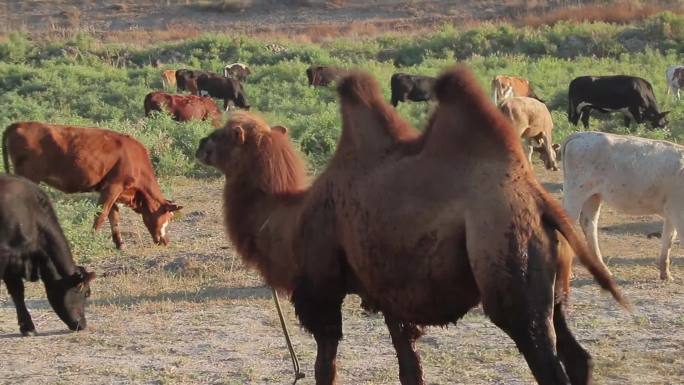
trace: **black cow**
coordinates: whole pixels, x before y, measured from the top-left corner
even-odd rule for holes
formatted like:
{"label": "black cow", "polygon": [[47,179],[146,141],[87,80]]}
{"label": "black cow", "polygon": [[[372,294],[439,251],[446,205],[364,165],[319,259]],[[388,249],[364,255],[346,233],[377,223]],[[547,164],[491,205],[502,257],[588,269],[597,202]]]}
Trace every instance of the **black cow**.
{"label": "black cow", "polygon": [[209,75],[220,76],[216,74],[208,71],[199,70],[179,69],[175,72],[176,80],[176,84],[178,92],[186,91],[190,91],[191,93],[196,94],[196,90],[194,86],[196,81],[199,76],[204,75]]}
{"label": "black cow", "polygon": [[327,86],[333,83],[348,73],[348,71],[342,68],[333,66],[327,66],[313,65],[308,67],[306,71],[309,86]]}
{"label": "black cow", "polygon": [[405,103],[407,100],[416,101],[427,101],[433,99],[433,86],[436,80],[434,77],[414,75],[411,75],[403,73],[394,73],[391,78],[391,102],[394,107],[396,107],[400,101]]}
{"label": "black cow", "polygon": [[568,120],[576,126],[580,118],[586,130],[589,125],[589,114],[592,109],[605,113],[620,111],[626,113],[625,125],[630,126],[630,117],[639,124],[648,121],[655,128],[665,128],[668,123],[666,116],[669,112],[659,112],[651,84],[642,78],[622,75],[615,76],[584,76],[576,78],[569,84],[568,113]]}
{"label": "black cow", "polygon": [[227,110],[230,100],[237,107],[249,110],[250,106],[247,102],[244,90],[239,80],[232,78],[227,78],[217,74],[205,73],[197,77],[197,86],[199,93],[206,92],[212,97],[222,99],[224,100],[224,109]]}
{"label": "black cow", "polygon": [[24,289],[23,280],[35,281],[40,278],[44,283],[49,303],[62,321],[72,330],[80,330],[86,328],[85,307],[86,298],[90,295],[89,283],[96,275],[75,264],[69,246],[58,223],[56,215],[46,194],[36,185],[23,178],[0,173],[0,273],[15,304],[20,331],[25,336],[35,335],[36,330],[24,301]]}

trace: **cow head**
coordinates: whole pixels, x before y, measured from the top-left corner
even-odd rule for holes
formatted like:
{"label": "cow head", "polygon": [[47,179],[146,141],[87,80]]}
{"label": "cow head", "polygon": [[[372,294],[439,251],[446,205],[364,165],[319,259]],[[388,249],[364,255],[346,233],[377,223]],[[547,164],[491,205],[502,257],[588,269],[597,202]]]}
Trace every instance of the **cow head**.
{"label": "cow head", "polygon": [[653,128],[666,128],[669,123],[669,122],[666,117],[670,112],[671,111],[664,111],[666,112],[658,113],[660,112],[655,112],[651,115],[650,119],[651,125],[652,123]]}
{"label": "cow head", "polygon": [[76,331],[86,329],[85,307],[86,299],[90,296],[91,292],[89,284],[96,276],[94,272],[88,272],[83,266],[77,266],[76,272],[72,276],[52,281],[45,281],[46,292],[48,300],[54,311],[59,317],[71,330]]}
{"label": "cow head", "polygon": [[169,241],[167,233],[167,227],[175,212],[182,209],[182,206],[177,205],[172,201],[167,200],[160,205],[158,209],[154,210],[146,210],[142,212],[143,221],[151,235],[156,245],[167,245]]}

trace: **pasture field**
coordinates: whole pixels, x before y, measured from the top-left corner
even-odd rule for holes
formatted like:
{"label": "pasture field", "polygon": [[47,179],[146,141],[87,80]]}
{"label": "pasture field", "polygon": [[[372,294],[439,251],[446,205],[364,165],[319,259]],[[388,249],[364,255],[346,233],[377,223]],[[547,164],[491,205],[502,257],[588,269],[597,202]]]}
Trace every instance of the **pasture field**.
{"label": "pasture field", "polygon": [[[531,80],[538,95],[547,102],[555,122],[554,141],[559,141],[577,129],[566,121],[567,84],[578,75],[630,74],[651,81],[661,110],[671,110],[669,130],[652,130],[644,125],[623,128],[621,116],[592,119],[592,129],[684,142],[684,105],[666,96],[665,68],[684,61],[684,17],[664,13],[632,24],[562,23],[530,29],[495,23],[468,30],[445,26],[421,37],[389,34],[363,39],[344,38],[320,44],[272,40],[214,33],[183,41],[146,45],[104,43],[85,32],[63,39],[37,41],[16,32],[0,43],[0,131],[14,120],[33,120],[105,127],[132,135],[149,147],[155,169],[166,195],[186,207],[169,227],[171,243],[167,248],[154,246],[138,215],[127,209],[122,211],[122,230],[128,249],[122,253],[114,249],[106,226],[95,235],[90,230],[97,208],[94,194],[67,195],[49,190],[76,258],[101,275],[94,283],[88,318],[91,330],[70,334],[49,308],[40,284],[28,284],[27,301],[40,336],[26,339],[19,337],[14,307],[3,285],[0,294],[0,384],[113,383],[178,384],[267,384],[291,382],[291,367],[270,294],[256,274],[245,269],[225,238],[221,215],[222,181],[217,173],[197,164],[192,157],[200,139],[212,129],[207,122],[178,123],[163,115],[143,118],[144,94],[161,87],[160,71],[167,68],[200,68],[220,72],[224,64],[239,61],[247,63],[254,73],[244,86],[251,106],[274,124],[289,126],[291,137],[308,160],[312,174],[318,173],[334,150],[340,125],[335,89],[307,87],[304,69],[312,63],[335,64],[368,71],[378,78],[389,101],[389,77],[395,72],[434,75],[458,61],[470,65],[485,88],[494,74],[520,75]],[[582,267],[575,270],[569,318],[574,334],[595,358],[597,384],[684,384],[684,260],[678,247],[673,248],[673,282],[660,283],[654,260],[659,250],[659,240],[645,238],[647,233],[661,229],[658,217],[626,217],[604,208],[599,233],[603,254],[620,285],[636,308],[634,315],[625,313],[595,286]],[[419,344],[429,384],[533,384],[531,374],[512,342],[476,309],[455,326],[431,329]],[[344,309],[344,338],[339,349],[340,382],[347,384],[398,384],[396,359],[382,317],[362,313],[356,297],[348,297]],[[313,384],[314,340],[299,329],[292,308],[284,306],[306,379],[301,384]],[[424,126],[431,106],[421,103],[401,104],[398,111],[419,128]],[[551,173],[536,165],[537,175],[557,198],[561,199],[562,172]],[[167,63],[156,69],[148,64],[156,57]]]}

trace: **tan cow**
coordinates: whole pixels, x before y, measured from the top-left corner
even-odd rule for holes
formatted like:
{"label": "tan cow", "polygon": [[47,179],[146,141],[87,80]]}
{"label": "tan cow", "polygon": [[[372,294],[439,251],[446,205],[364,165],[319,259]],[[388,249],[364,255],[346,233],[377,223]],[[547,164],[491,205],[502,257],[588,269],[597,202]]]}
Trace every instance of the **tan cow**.
{"label": "tan cow", "polygon": [[497,105],[507,98],[515,96],[522,96],[531,97],[540,100],[536,95],[533,90],[529,80],[520,77],[499,75],[493,78],[491,85],[494,102]]}
{"label": "tan cow", "polygon": [[163,88],[168,89],[176,86],[176,71],[174,70],[164,70],[161,75]]}
{"label": "tan cow", "polygon": [[502,101],[499,107],[502,112],[511,123],[516,132],[526,142],[526,154],[531,164],[532,158],[532,154],[537,147],[540,153],[540,157],[544,163],[545,167],[549,170],[557,171],[558,167],[556,161],[556,150],[560,145],[552,143],[552,137],[553,123],[551,115],[545,104],[535,99],[528,97],[511,97]]}

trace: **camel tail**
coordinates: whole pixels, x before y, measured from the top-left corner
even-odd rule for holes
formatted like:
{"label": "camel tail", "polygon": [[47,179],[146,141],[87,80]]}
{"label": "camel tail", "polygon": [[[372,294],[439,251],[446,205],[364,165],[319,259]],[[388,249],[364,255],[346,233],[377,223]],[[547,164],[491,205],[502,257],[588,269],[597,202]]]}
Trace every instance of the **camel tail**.
{"label": "camel tail", "polygon": [[600,262],[598,257],[577,234],[562,208],[557,203],[550,201],[547,197],[543,213],[543,219],[548,222],[553,224],[568,242],[570,246],[581,262],[589,271],[601,288],[609,292],[618,303],[627,310],[631,311],[631,306],[625,297],[623,296],[609,272]]}
{"label": "camel tail", "polygon": [[14,125],[15,124],[8,126],[3,133],[2,138],[2,148],[4,167],[5,172],[9,174],[10,172],[10,165],[8,147],[8,139],[10,130],[13,129]]}

